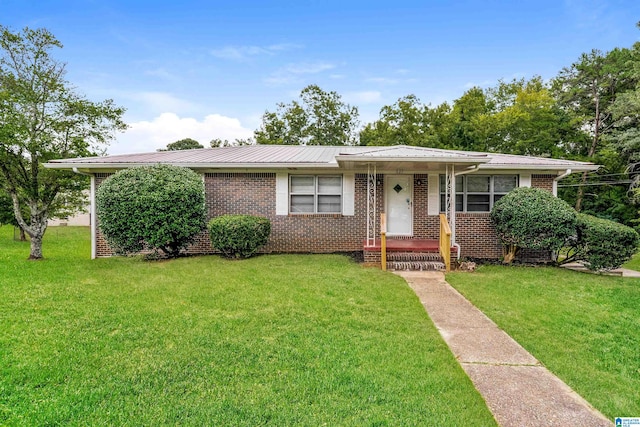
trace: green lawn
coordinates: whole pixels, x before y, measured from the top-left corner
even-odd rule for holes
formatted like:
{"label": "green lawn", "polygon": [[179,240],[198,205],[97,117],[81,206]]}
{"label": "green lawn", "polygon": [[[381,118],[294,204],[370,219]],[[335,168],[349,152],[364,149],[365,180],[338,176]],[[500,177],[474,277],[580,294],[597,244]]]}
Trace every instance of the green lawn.
{"label": "green lawn", "polygon": [[629,269],[637,271],[640,271],[640,251],[633,256],[631,260],[624,264],[623,267]]}
{"label": "green lawn", "polygon": [[87,228],[52,228],[47,231],[44,250],[46,261],[27,261],[28,243],[14,242],[11,228],[0,227],[0,425],[292,425],[390,425],[496,425],[488,409],[439,336],[415,295],[401,278],[373,269],[366,269],[341,256],[264,256],[244,261],[227,261],[210,255],[155,263],[123,258],[90,260]]}
{"label": "green lawn", "polygon": [[451,273],[446,276],[448,281],[547,367],[609,418],[620,416],[632,417],[640,415],[640,279],[603,276],[551,268],[483,266],[474,273]]}

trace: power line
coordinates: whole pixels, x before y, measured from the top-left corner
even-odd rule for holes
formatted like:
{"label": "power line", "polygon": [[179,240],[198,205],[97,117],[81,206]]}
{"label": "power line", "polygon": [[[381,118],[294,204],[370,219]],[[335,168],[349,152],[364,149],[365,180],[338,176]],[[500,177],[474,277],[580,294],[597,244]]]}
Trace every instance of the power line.
{"label": "power line", "polygon": [[630,180],[623,180],[621,181],[606,181],[593,183],[565,184],[558,184],[558,188],[567,187],[593,186],[616,185],[621,185],[623,184],[628,185],[632,183],[634,181]]}

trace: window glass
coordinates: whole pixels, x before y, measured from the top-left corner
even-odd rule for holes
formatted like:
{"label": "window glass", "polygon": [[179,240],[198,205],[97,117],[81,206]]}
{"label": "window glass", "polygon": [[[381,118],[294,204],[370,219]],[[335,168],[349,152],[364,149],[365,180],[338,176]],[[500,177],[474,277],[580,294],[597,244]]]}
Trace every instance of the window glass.
{"label": "window glass", "polygon": [[472,212],[488,212],[490,209],[490,198],[489,194],[483,195],[473,195],[469,194],[467,197],[467,211]]}
{"label": "window glass", "polygon": [[318,213],[341,213],[341,196],[337,195],[318,195]]}
{"label": "window glass", "polygon": [[290,198],[289,202],[290,208],[289,213],[341,213],[342,209],[342,176],[328,176],[324,175],[318,176],[290,175]]}
{"label": "window glass", "polygon": [[494,178],[494,193],[507,193],[513,189],[517,187],[517,176],[513,175],[495,175]]}
{"label": "window glass", "polygon": [[[463,176],[457,176],[455,177],[456,189],[456,193],[462,193],[463,191]],[[445,193],[446,189],[446,184],[445,175],[440,175],[440,191],[441,193]]]}
{"label": "window glass", "polygon": [[318,194],[340,194],[342,185],[341,177],[335,176],[318,176]]}
{"label": "window glass", "polygon": [[315,177],[311,176],[297,176],[293,175],[291,178],[291,193],[305,194],[315,194]]}
{"label": "window glass", "polygon": [[[463,194],[457,194],[456,197],[456,206],[455,208],[457,212],[459,212],[463,211]],[[446,201],[445,200],[445,194],[441,194],[440,199],[441,212],[445,212],[446,211],[445,206]]]}
{"label": "window glass", "polygon": [[467,192],[474,193],[489,193],[490,183],[490,176],[467,176]]}
{"label": "window glass", "polygon": [[314,195],[291,195],[291,199],[290,208],[292,213],[314,213]]}

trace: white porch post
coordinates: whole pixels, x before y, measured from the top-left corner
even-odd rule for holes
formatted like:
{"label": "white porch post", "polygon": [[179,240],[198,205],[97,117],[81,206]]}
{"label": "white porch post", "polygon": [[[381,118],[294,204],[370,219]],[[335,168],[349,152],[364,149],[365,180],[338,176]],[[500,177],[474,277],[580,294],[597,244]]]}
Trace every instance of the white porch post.
{"label": "white porch post", "polygon": [[96,236],[97,230],[96,203],[95,197],[96,193],[96,189],[95,174],[92,174],[90,178],[91,182],[90,189],[90,218],[91,240],[91,259],[95,259],[97,256],[97,245]]}
{"label": "white porch post", "polygon": [[452,246],[456,241],[456,196],[455,173],[455,168],[453,164],[451,166],[447,165],[447,179],[446,177],[447,189],[446,188],[448,200],[447,211],[449,223],[451,230],[451,240]]}
{"label": "white porch post", "polygon": [[375,246],[375,234],[377,218],[377,183],[376,164],[368,163],[367,168],[367,242],[367,246]]}

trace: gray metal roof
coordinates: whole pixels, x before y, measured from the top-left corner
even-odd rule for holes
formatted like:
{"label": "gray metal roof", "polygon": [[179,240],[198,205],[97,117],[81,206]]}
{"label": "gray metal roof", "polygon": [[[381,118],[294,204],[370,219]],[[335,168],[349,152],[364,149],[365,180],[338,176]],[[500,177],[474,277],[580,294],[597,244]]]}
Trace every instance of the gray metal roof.
{"label": "gray metal roof", "polygon": [[53,160],[44,166],[51,168],[66,169],[76,168],[85,170],[98,169],[117,169],[135,166],[162,163],[201,169],[268,168],[340,168],[339,163],[362,164],[366,162],[413,162],[414,164],[432,162],[438,163],[447,162],[462,164],[478,164],[484,169],[554,169],[595,170],[598,166],[591,163],[525,156],[461,151],[399,145],[383,147],[361,146],[293,146],[271,145],[248,145],[250,146],[227,147],[117,155]]}

